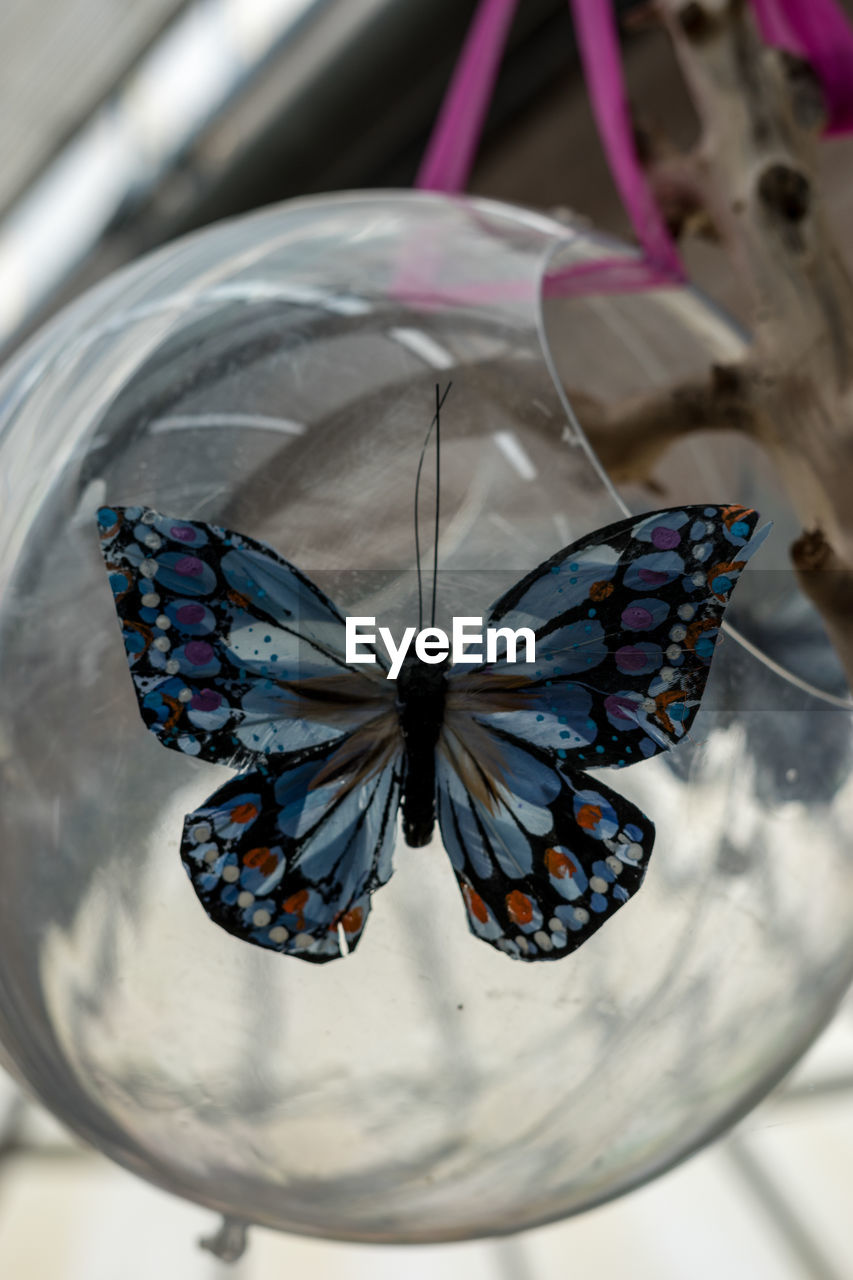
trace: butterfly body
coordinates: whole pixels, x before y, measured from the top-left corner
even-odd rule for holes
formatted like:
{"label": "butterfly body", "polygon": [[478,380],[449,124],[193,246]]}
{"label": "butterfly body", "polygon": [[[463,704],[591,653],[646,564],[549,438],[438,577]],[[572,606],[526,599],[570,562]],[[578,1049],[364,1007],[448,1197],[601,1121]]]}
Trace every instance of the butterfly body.
{"label": "butterfly body", "polygon": [[451,665],[408,657],[394,683],[379,656],[372,667],[347,663],[344,617],[308,577],[261,542],[217,526],[169,517],[145,507],[103,508],[98,514],[102,546],[142,718],[163,746],[241,770],[185,818],[181,859],[200,902],[213,921],[245,941],[314,963],[334,960],[359,945],[374,894],[392,875],[398,810],[408,845],[426,844],[437,820],[474,936],[517,960],[557,960],[588,940],[641,885],[654,841],[654,825],[636,806],[587,771],[645,761],[683,741],[698,709],[728,598],[745,563],[762,539],[756,512],[732,506],[687,506],[631,517],[586,535],[527,574],[492,607],[487,623],[536,633],[535,662],[500,654],[493,662]]}
{"label": "butterfly body", "polygon": [[403,831],[407,845],[421,848],[431,840],[435,822],[435,791],[436,781],[435,752],[442,728],[447,690],[446,672],[449,664],[446,658],[441,664],[428,664],[410,652],[405,658],[396,683],[395,708],[397,712],[403,746],[403,790],[401,804]]}

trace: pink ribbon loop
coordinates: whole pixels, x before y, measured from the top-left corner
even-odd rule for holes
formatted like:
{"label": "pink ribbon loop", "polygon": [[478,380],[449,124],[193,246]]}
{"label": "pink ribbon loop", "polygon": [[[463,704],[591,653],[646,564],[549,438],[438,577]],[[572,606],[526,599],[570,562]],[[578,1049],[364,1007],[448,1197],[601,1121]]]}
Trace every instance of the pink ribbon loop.
{"label": "pink ribbon loop", "polygon": [[518,0],[481,0],[467,36],[415,182],[418,189],[458,193],[467,186],[512,21]]}
{"label": "pink ribbon loop", "polygon": [[673,240],[664,222],[636,151],[619,44],[618,30],[611,0],[570,0],[581,59],[592,106],[599,132],[614,179],[639,241],[650,264],[671,281],[684,280],[685,273]]}
{"label": "pink ribbon loop", "polygon": [[752,0],[754,11],[764,40],[808,61],[821,81],[829,114],[827,134],[841,134],[853,131],[853,27],[836,0]]}
{"label": "pink ribbon loop", "polygon": [[[642,257],[578,263],[562,270],[551,292],[621,292],[683,282],[686,276],[678,251],[660,212],[635,147],[613,0],[569,0],[585,77],[600,137],[615,181],[642,250]],[[414,185],[421,189],[458,193],[467,185],[518,0],[480,0]],[[853,132],[853,28],[836,0],[751,0],[764,40],[808,60],[822,83],[830,114],[827,133]]]}

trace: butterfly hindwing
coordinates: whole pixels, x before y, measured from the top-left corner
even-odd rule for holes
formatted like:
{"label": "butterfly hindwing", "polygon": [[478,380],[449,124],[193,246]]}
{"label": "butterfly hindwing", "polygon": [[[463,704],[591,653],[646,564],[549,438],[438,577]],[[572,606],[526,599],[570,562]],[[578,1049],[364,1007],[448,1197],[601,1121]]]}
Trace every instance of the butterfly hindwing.
{"label": "butterfly hindwing", "polygon": [[747,560],[763,538],[763,531],[754,537],[757,512],[739,507],[687,506],[629,518],[594,533],[556,554],[512,587],[493,607],[487,625],[498,628],[530,628],[536,636],[536,662],[497,662],[451,671],[449,705],[466,708],[486,725],[546,751],[558,767],[628,766],[676,745],[690,729],[698,709],[728,599]]}
{"label": "butterfly hindwing", "polygon": [[498,738],[483,752],[483,743],[462,732],[449,732],[439,750],[437,778],[438,812],[442,838],[461,889],[472,933],[513,958],[528,961],[556,960],[580,946],[636,892],[642,882],[654,839],[654,826],[632,803],[582,773],[556,771],[540,753]]}
{"label": "butterfly hindwing", "polygon": [[102,550],[122,628],[135,690],[144,722],[164,745],[207,760],[241,767],[281,752],[297,752],[337,740],[382,712],[394,695],[381,666],[349,667],[345,661],[345,622],[335,607],[309,579],[265,545],[213,525],[170,518],[145,507],[104,507],[98,513]]}
{"label": "butterfly hindwing", "polygon": [[181,851],[183,864],[208,916],[228,931],[243,940],[315,963],[327,962],[342,955],[341,934],[349,952],[357,946],[368,916],[371,893],[390,878],[400,790],[399,760],[388,752],[365,767],[369,747],[346,756],[339,745],[281,759],[273,757],[254,770],[231,779],[185,820]]}

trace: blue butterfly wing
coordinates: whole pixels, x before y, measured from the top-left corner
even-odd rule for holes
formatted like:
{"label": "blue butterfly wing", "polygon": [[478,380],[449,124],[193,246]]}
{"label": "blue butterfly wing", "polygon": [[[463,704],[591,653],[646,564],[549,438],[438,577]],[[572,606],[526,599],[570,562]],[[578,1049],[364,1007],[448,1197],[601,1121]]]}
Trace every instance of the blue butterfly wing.
{"label": "blue butterfly wing", "polygon": [[537,661],[508,663],[505,659],[451,671],[448,705],[472,711],[484,725],[544,750],[558,767],[625,766],[675,746],[690,728],[699,706],[726,606],[745,563],[768,531],[755,533],[758,513],[737,506],[687,506],[630,518],[597,531],[555,555],[517,583],[493,606],[487,626],[515,630],[525,626],[535,633]]}
{"label": "blue butterfly wing", "polygon": [[445,726],[437,754],[437,805],[441,836],[460,886],[472,934],[514,958],[526,961],[554,960],[572,952],[598,930],[640,887],[654,840],[654,826],[634,805],[579,771],[555,769],[543,753],[482,728],[473,720],[457,713]]}
{"label": "blue butterfly wing", "polygon": [[372,892],[390,879],[401,783],[396,727],[389,720],[380,733],[373,727],[356,733],[342,744],[310,749],[301,756],[271,757],[253,770],[231,779],[185,819],[181,850],[182,863],[207,914],[227,931],[248,942],[314,963],[326,963],[356,948],[366,923]]}
{"label": "blue butterfly wing", "polygon": [[104,507],[98,513],[101,542],[141,713],[147,726],[164,745],[210,761],[242,767],[277,753],[289,753],[336,742],[385,711],[393,698],[393,687],[380,663],[354,668],[345,663],[345,622],[333,604],[305,575],[260,542],[209,524],[174,519],[144,507]]}

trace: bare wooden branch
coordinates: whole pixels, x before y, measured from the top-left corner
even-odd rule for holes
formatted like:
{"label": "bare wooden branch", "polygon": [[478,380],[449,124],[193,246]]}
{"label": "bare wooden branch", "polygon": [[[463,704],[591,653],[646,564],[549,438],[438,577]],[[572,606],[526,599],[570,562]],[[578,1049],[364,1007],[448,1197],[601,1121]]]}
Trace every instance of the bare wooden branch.
{"label": "bare wooden branch", "polygon": [[751,363],[755,433],[776,461],[805,527],[820,526],[840,552],[853,563],[853,515],[846,488],[853,456],[853,404],[850,397],[853,368],[853,284],[814,189],[816,149],[823,114],[815,100],[815,81],[796,61],[763,46],[745,0],[662,0],[662,8],[702,122],[707,202],[733,261],[751,287],[754,309]]}
{"label": "bare wooden branch", "polygon": [[615,406],[608,407],[587,397],[573,395],[573,404],[602,464],[617,485],[642,478],[647,481],[659,459],[671,444],[697,430],[733,429],[755,433],[749,371],[736,365],[714,365],[709,377],[695,380],[650,396],[639,396]]}
{"label": "bare wooden branch", "polygon": [[853,648],[850,637],[853,632],[853,570],[832,548],[818,529],[804,532],[791,548],[791,557],[801,589],[819,611],[830,638],[844,666],[849,685],[853,688]]}
{"label": "bare wooden branch", "polygon": [[[590,420],[593,445],[618,479],[644,479],[667,446],[687,431],[726,425],[748,432],[768,450],[806,529],[820,529],[795,545],[795,560],[805,590],[823,614],[853,683],[853,585],[853,513],[853,282],[836,243],[817,190],[816,151],[824,119],[823,99],[812,71],[800,61],[762,44],[747,0],[658,0],[658,10],[671,34],[676,53],[702,123],[703,135],[698,151],[674,169],[671,157],[662,188],[674,184],[674,206],[705,210],[752,297],[752,347],[744,366],[725,370],[729,388],[721,395],[719,370],[711,370],[705,385],[691,383],[645,403],[634,401]],[[822,571],[808,571],[805,562],[819,550],[825,561]],[[690,216],[680,219],[683,231],[692,231]],[[650,162],[660,168],[660,146]],[[652,173],[660,195],[662,178]]]}

